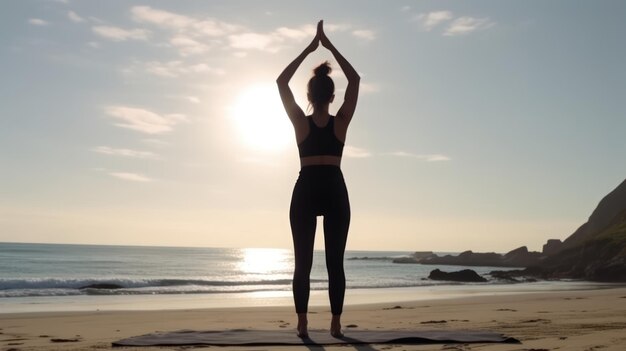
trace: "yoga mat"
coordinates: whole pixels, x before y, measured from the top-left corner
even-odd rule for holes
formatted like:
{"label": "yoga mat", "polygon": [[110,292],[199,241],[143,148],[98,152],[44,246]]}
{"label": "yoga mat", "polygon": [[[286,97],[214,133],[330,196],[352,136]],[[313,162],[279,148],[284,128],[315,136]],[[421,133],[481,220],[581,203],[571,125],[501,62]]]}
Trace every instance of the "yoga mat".
{"label": "yoga mat", "polygon": [[329,335],[328,331],[309,330],[309,338],[302,339],[297,337],[294,330],[270,330],[236,329],[235,330],[209,331],[184,330],[169,332],[159,332],[123,339],[112,343],[113,346],[189,346],[204,345],[227,346],[260,346],[283,345],[326,345],[349,344],[429,344],[452,343],[520,343],[515,339],[497,333],[481,331],[455,330],[416,330],[412,331],[400,330],[349,330],[343,338],[335,338]]}

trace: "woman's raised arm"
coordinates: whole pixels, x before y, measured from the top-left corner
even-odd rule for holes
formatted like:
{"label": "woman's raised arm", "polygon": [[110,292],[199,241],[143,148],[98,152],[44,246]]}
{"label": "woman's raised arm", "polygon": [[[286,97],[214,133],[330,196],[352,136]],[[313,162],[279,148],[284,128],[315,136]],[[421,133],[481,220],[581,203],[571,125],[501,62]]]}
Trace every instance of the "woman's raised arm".
{"label": "woman's raised arm", "polygon": [[296,103],[292,92],[289,86],[289,82],[300,65],[307,56],[312,52],[316,50],[319,44],[319,32],[318,32],[312,42],[304,49],[302,53],[293,60],[283,71],[276,80],[282,102],[287,113],[294,126],[305,117],[303,110]]}
{"label": "woman's raised arm", "polygon": [[360,79],[360,77],[356,71],[352,66],[339,52],[330,41],[323,31],[323,21],[318,22],[318,36],[319,34],[321,44],[331,52],[346,76],[348,81],[343,103],[337,113],[338,118],[344,121],[345,125],[349,124],[355,111],[358,98]]}

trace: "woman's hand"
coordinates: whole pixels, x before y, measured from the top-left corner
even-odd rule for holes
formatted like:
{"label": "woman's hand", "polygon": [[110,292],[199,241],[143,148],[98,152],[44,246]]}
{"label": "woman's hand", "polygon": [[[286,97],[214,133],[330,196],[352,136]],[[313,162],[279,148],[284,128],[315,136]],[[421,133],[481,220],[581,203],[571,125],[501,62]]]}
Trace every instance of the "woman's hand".
{"label": "woman's hand", "polygon": [[287,114],[297,130],[304,128],[308,125],[308,120],[304,119],[305,115],[301,108],[297,104],[289,86],[289,82],[300,65],[309,54],[313,52],[319,47],[320,39],[320,33],[319,28],[321,21],[318,24],[318,31],[311,42],[282,72],[276,80],[281,98]]}
{"label": "woman's hand", "polygon": [[351,120],[355,110],[358,98],[359,87],[360,81],[360,77],[349,62],[344,58],[334,46],[324,32],[323,27],[323,20],[318,21],[316,38],[318,37],[321,44],[330,51],[338,63],[348,80],[348,84],[344,98],[344,102],[336,114],[337,119],[342,125],[346,129]]}
{"label": "woman's hand", "polygon": [[323,27],[323,19],[318,22],[317,28],[317,32],[316,37],[318,37],[322,45],[328,49],[332,46],[331,42],[330,41],[324,32]]}

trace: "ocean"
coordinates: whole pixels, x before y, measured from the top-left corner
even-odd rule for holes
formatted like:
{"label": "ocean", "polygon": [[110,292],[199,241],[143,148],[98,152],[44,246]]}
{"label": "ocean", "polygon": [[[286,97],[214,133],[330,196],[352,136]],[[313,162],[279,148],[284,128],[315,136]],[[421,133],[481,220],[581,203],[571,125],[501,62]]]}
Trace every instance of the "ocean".
{"label": "ocean", "polygon": [[[115,305],[120,308],[132,306],[137,302],[154,301],[157,306],[165,301],[180,301],[180,296],[201,296],[205,306],[239,304],[242,296],[246,296],[248,305],[267,303],[271,297],[282,297],[280,304],[289,304],[293,266],[292,250],[259,248],[202,248],[92,245],[0,243],[0,312],[45,310],[54,305],[56,310],[68,305],[82,306],[77,309],[88,309],[106,302],[107,306]],[[439,266],[392,263],[393,258],[408,256],[412,252],[392,251],[346,251],[345,266],[348,297],[353,292],[391,292],[409,288],[433,291],[460,291],[460,286],[510,285],[500,281],[466,284],[428,280],[429,271],[437,268],[448,271],[470,268],[483,275],[500,268],[490,267]],[[311,279],[312,296],[327,289],[327,276],[323,251],[315,251]],[[170,297],[154,300],[153,296]]]}
{"label": "ocean", "polygon": [[[44,244],[0,243],[0,298],[35,296],[103,295],[184,294],[199,294],[268,291],[290,291],[293,268],[293,255],[291,250],[258,248],[204,248],[125,246]],[[461,269],[466,267],[444,267],[393,263],[394,258],[407,256],[412,252],[382,251],[347,251],[345,257],[347,289],[412,287],[447,283],[425,280],[432,269]],[[322,290],[327,288],[327,276],[323,251],[315,251],[311,280],[311,290]],[[481,275],[498,268],[489,267],[472,267]],[[120,288],[112,289],[97,288],[98,284],[110,284]]]}

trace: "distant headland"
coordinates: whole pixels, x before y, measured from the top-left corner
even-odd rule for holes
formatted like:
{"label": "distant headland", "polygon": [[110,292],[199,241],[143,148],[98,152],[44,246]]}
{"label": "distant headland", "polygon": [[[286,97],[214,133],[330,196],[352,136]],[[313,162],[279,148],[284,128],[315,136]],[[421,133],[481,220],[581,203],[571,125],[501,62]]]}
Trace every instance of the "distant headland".
{"label": "distant headland", "polygon": [[508,271],[493,271],[490,275],[495,278],[517,281],[521,278],[525,280],[536,278],[545,279],[578,279],[603,282],[626,282],[626,179],[621,184],[602,199],[587,221],[565,240],[551,239],[546,242],[541,252],[530,252],[525,245],[504,254],[492,253],[477,253],[466,251],[458,255],[439,256],[431,252],[416,252],[410,256],[393,259],[395,263],[415,263],[437,265],[483,266],[502,267],[518,267],[524,269]]}

